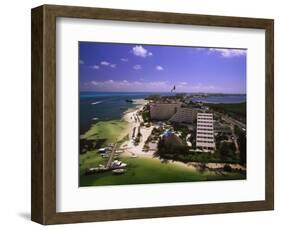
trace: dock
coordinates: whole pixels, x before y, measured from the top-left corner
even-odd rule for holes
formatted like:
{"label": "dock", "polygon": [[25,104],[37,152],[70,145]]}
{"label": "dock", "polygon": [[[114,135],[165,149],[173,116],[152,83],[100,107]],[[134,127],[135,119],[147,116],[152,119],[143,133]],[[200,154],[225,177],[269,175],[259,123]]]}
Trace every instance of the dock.
{"label": "dock", "polygon": [[117,146],[117,144],[115,143],[110,154],[108,161],[105,168],[108,169],[111,167],[112,162],[114,158],[115,153]]}

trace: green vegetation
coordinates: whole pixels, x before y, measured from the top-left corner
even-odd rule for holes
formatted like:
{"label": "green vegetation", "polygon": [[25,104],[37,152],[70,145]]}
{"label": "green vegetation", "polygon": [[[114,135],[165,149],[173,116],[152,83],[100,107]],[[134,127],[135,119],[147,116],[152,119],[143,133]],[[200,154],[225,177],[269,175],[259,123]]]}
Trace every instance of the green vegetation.
{"label": "green vegetation", "polygon": [[160,140],[158,143],[158,150],[155,154],[155,156],[160,158],[163,159],[170,160],[179,161],[187,163],[188,162],[211,163],[240,163],[240,159],[239,155],[235,153],[235,147],[233,143],[225,142],[221,142],[219,146],[215,151],[214,153],[202,152],[196,152],[190,151],[188,147],[186,146],[178,146],[170,144],[166,144],[164,140]]}
{"label": "green vegetation", "polygon": [[184,142],[186,141],[186,137],[189,132],[190,134],[190,132],[186,126],[182,125],[179,123],[174,123],[173,125],[174,131],[179,132],[181,133],[180,137]]}
{"label": "green vegetation", "polygon": [[129,134],[125,135],[122,139],[118,139],[118,143],[117,141],[118,146],[124,142],[129,140]]}
{"label": "green vegetation", "polygon": [[128,132],[127,127],[127,122],[125,121],[114,120],[112,121],[102,121],[92,125],[92,127],[85,134],[81,135],[80,139],[93,140],[105,140],[105,143],[113,143],[122,139],[126,136]]}
{"label": "green vegetation", "polygon": [[220,143],[223,141],[224,141],[228,140],[228,136],[225,134],[219,133],[221,134],[218,134],[215,138],[216,143],[216,147],[218,148]]}
{"label": "green vegetation", "polygon": [[111,121],[102,121],[92,125],[92,127],[84,134],[80,136],[80,149],[79,153],[84,154],[95,149],[103,148],[106,144],[118,142],[123,142],[127,140],[128,140],[129,136],[128,135],[127,122],[123,121],[120,121],[115,120]]}
{"label": "green vegetation", "polygon": [[106,158],[102,158],[98,152],[98,150],[92,150],[94,151],[89,151],[82,155],[80,155],[79,168],[80,176],[84,174],[86,170],[87,169],[92,167],[96,167],[100,164],[104,164],[106,163],[108,159]]}
{"label": "green vegetation", "polygon": [[245,123],[246,121],[246,102],[242,103],[226,104],[204,104],[207,106],[218,112],[220,112],[226,114],[227,114],[232,117]]}
{"label": "green vegetation", "polygon": [[145,105],[141,113],[142,117],[145,123],[146,122],[150,122],[151,120],[150,113],[150,109],[149,105]]}
{"label": "green vegetation", "polygon": [[246,116],[246,102],[241,103],[225,104],[222,103],[218,104],[205,104],[209,107],[217,111],[224,113],[234,113],[242,116]]}
{"label": "green vegetation", "polygon": [[235,134],[236,134],[238,138],[237,142],[238,141],[239,148],[240,154],[240,162],[242,165],[246,165],[246,143],[247,143],[246,139],[246,135],[245,131],[241,130],[238,126],[235,126]]}
{"label": "green vegetation", "polygon": [[154,94],[156,95],[150,95],[145,98],[145,100],[154,100],[152,101],[156,100],[159,100],[161,97],[161,95]]}
{"label": "green vegetation", "polygon": [[221,142],[217,151],[222,162],[233,163],[239,163],[240,159],[239,160],[239,156],[236,152],[235,154],[235,146],[233,142]]}
{"label": "green vegetation", "polygon": [[80,149],[79,153],[81,154],[85,154],[86,152],[91,150],[95,148],[100,148],[100,144],[104,142],[102,141],[97,141],[95,142],[91,140],[81,139],[80,138],[80,143],[79,145]]}
{"label": "green vegetation", "polygon": [[232,172],[228,173],[223,173],[213,172],[205,170],[200,172],[196,170],[189,169],[185,167],[180,165],[176,165],[159,161],[159,159],[142,158],[138,158],[122,157],[121,160],[127,164],[127,170],[124,174],[120,175],[115,175],[111,172],[107,172],[103,173],[90,175],[86,176],[84,175],[80,175],[80,186],[115,185],[141,184],[156,183],[183,182],[217,180],[245,179],[245,176],[239,173]]}

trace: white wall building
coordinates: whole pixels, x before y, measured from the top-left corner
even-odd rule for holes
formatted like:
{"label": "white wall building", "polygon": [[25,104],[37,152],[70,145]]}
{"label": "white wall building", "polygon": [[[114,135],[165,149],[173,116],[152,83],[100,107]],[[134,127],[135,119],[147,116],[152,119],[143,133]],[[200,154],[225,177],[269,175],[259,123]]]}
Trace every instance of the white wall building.
{"label": "white wall building", "polygon": [[150,105],[150,113],[151,119],[156,120],[168,120],[178,111],[181,106],[181,103],[154,103]]}
{"label": "white wall building", "polygon": [[181,107],[183,108],[179,108],[175,114],[171,117],[170,121],[175,122],[180,122],[193,123],[195,121],[197,113],[197,110],[193,108],[187,108]]}
{"label": "white wall building", "polygon": [[198,113],[197,116],[197,125],[196,142],[196,146],[201,148],[211,150],[215,149],[214,130],[213,123],[213,114],[211,113]]}

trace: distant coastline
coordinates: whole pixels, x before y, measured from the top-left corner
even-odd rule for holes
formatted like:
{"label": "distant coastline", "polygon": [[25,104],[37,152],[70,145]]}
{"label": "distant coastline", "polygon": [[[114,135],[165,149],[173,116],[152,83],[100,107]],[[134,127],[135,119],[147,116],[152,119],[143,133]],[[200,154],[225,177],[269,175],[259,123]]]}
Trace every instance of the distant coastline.
{"label": "distant coastline", "polygon": [[[89,130],[92,124],[102,121],[115,120],[121,119],[124,113],[125,112],[131,109],[135,109],[138,105],[138,103],[129,103],[125,100],[131,100],[135,101],[142,100],[147,97],[151,95],[171,96],[182,93],[160,92],[101,92],[81,91],[79,101],[80,99],[80,134],[82,134],[88,130]],[[203,93],[187,93],[186,96],[197,96],[190,99],[194,102],[212,103],[216,104],[221,103],[240,103],[246,101],[246,94],[241,94]]]}
{"label": "distant coastline", "polygon": [[237,96],[241,95],[242,96],[246,96],[246,93],[224,93],[216,92],[218,93],[206,92],[180,92],[182,91],[176,92],[171,92],[153,91],[130,91],[126,92],[112,91],[92,91],[82,90],[78,93],[83,94],[102,94],[100,95],[109,94],[129,94],[127,95],[134,94],[150,94],[169,95],[181,94],[192,95],[203,95],[222,96]]}
{"label": "distant coastline", "polygon": [[234,103],[232,104],[246,102],[246,95],[238,94],[223,94],[225,95],[219,94],[211,94],[213,95],[208,95],[202,98],[200,97],[196,98],[192,98],[192,101],[195,102],[209,103],[218,104],[222,103],[223,104],[229,104]]}

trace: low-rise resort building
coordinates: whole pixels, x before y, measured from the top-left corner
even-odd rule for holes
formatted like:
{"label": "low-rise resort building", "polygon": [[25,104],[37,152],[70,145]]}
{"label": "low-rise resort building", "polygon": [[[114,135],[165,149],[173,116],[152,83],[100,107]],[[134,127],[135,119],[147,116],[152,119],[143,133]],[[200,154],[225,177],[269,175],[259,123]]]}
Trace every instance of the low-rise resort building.
{"label": "low-rise resort building", "polygon": [[213,121],[213,114],[211,113],[198,113],[197,116],[197,123],[196,142],[196,147],[202,148],[208,150],[214,150],[215,148],[214,132]]}
{"label": "low-rise resort building", "polygon": [[196,120],[197,110],[193,108],[182,107],[177,110],[177,111],[170,119],[170,121],[180,123],[192,123]]}
{"label": "low-rise resort building", "polygon": [[183,104],[179,102],[175,102],[177,103],[154,103],[150,105],[150,115],[152,120],[168,120],[172,122],[181,123],[192,123],[196,120],[197,110],[193,108],[185,107],[183,107]]}
{"label": "low-rise resort building", "polygon": [[152,120],[169,120],[178,110],[181,106],[181,103],[166,103],[160,102],[162,103],[154,103],[150,105],[150,115]]}
{"label": "low-rise resort building", "polygon": [[[196,148],[200,149],[213,152],[215,148],[214,127],[214,121],[213,114],[204,112],[200,109],[189,106],[187,104],[179,102],[165,102],[161,101],[163,102],[158,102],[150,104],[150,115],[152,120],[165,121],[169,121],[173,123],[181,123],[185,124],[188,129],[192,130],[188,125],[196,127]],[[176,143],[175,138],[170,138],[175,135],[170,134],[168,139],[172,139]],[[197,126],[196,123],[196,119],[197,121]]]}

